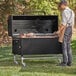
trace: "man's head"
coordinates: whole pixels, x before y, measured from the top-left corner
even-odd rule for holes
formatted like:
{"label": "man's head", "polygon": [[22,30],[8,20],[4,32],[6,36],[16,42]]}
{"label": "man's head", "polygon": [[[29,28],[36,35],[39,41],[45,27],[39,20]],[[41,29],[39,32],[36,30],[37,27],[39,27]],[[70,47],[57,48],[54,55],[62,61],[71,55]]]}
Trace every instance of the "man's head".
{"label": "man's head", "polygon": [[67,4],[68,6],[67,1],[63,0],[58,4],[58,9],[60,10],[64,10],[67,6]]}

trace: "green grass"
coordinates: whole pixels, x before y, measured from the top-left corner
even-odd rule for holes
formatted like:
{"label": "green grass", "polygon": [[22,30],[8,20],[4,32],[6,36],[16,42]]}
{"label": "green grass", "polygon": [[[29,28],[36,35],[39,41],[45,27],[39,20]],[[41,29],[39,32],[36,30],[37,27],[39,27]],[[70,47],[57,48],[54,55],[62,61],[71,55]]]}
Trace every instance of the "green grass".
{"label": "green grass", "polygon": [[20,59],[18,58],[19,65],[18,63],[18,65],[14,64],[13,60],[13,56],[11,52],[12,52],[11,49],[11,47],[8,47],[0,48],[0,76],[76,76],[76,55],[75,57],[76,53],[76,40],[73,40],[72,42],[73,56],[73,65],[70,67],[66,66],[68,67],[65,67],[55,66],[59,63],[58,60],[57,56],[59,55],[55,56],[54,54],[54,58],[50,57],[43,59],[26,59],[25,61],[27,65],[26,67],[21,66]]}

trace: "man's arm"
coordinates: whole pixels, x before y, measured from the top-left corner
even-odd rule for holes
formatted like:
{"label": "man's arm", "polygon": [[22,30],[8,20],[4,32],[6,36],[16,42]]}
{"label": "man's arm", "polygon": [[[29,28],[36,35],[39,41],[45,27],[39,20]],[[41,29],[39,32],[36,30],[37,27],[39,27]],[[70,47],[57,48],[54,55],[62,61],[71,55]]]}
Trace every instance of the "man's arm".
{"label": "man's arm", "polygon": [[61,34],[59,33],[63,32],[66,27],[65,25],[61,24],[59,27],[57,32],[55,33],[57,34]]}

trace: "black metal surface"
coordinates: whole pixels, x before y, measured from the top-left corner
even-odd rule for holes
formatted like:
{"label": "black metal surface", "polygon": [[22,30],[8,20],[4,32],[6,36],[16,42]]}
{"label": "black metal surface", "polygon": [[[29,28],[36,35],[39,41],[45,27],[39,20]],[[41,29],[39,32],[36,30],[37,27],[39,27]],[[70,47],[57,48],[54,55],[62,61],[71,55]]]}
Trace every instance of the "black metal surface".
{"label": "black metal surface", "polygon": [[13,48],[12,49],[14,54],[25,55],[26,53],[26,55],[30,54],[28,55],[35,54],[58,54],[62,53],[61,45],[58,41],[58,38],[24,38],[22,39],[17,39],[19,40],[15,39],[13,41]]}
{"label": "black metal surface", "polygon": [[21,49],[22,51],[21,46],[21,39],[18,39],[16,38],[12,40],[12,53],[15,54],[21,55],[21,51],[22,53]]}
{"label": "black metal surface", "polygon": [[8,20],[8,33],[10,37],[11,35],[13,39],[12,42],[12,53],[15,54],[22,55],[22,56],[26,54],[26,55],[30,54],[28,55],[35,54],[58,54],[62,53],[61,45],[58,41],[58,37],[52,38],[44,38],[46,37],[42,38],[25,38],[27,37],[23,38],[17,38],[21,36],[20,35],[29,33],[31,33],[29,32],[34,33],[38,35],[40,34],[40,36],[43,36],[41,35],[46,36],[44,35],[50,33],[52,37],[53,35],[52,33],[58,30],[58,16],[52,15],[54,16],[10,16]]}
{"label": "black metal surface", "polygon": [[12,36],[12,16],[9,16],[8,21],[8,35],[11,36]]}
{"label": "black metal surface", "polygon": [[14,34],[26,33],[30,32],[37,33],[53,33],[53,32],[58,30],[58,16],[53,16],[55,15],[51,16],[9,16],[8,21],[8,32],[10,36],[14,36]]}

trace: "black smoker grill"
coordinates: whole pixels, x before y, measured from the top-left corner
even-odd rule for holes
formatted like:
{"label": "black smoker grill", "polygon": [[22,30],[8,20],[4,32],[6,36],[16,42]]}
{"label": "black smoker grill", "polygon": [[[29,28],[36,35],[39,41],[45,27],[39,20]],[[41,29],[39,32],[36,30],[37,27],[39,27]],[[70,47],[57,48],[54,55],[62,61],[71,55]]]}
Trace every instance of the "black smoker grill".
{"label": "black smoker grill", "polygon": [[12,52],[14,55],[14,60],[17,64],[16,58],[15,60],[15,55],[21,55],[22,63],[25,67],[25,65],[23,61],[24,60],[23,55],[36,55],[51,54],[61,54],[62,52],[61,45],[58,41],[58,36],[52,33],[58,30],[58,16],[53,15],[51,16],[10,16],[8,20],[8,32],[10,37],[11,35],[12,39]]}

